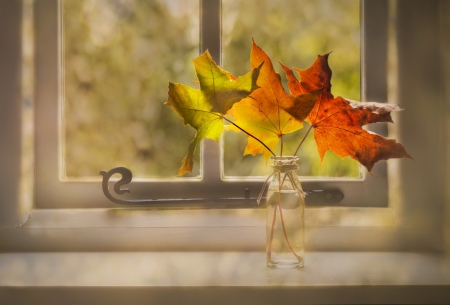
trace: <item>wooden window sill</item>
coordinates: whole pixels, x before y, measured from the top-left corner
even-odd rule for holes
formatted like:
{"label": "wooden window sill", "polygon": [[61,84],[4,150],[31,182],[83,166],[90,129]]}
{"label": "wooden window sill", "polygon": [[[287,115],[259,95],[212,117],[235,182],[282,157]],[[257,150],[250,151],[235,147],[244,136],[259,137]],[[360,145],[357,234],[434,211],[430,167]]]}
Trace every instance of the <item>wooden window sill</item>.
{"label": "wooden window sill", "polygon": [[134,304],[331,304],[382,304],[391,303],[414,304],[450,304],[450,257],[427,253],[363,252],[308,252],[306,256],[306,267],[299,269],[270,269],[266,267],[264,252],[72,252],[62,253],[0,253],[0,299],[2,304]]}

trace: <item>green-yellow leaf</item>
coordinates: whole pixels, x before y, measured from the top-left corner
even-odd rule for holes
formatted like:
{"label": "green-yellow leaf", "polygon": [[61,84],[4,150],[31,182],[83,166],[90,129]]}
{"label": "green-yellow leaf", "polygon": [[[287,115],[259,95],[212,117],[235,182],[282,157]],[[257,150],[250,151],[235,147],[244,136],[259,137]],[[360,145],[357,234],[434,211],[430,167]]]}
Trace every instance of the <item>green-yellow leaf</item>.
{"label": "green-yellow leaf", "polygon": [[184,120],[184,124],[192,126],[197,132],[189,147],[188,152],[182,162],[182,165],[177,175],[181,176],[187,172],[192,172],[193,164],[193,160],[196,149],[203,138],[207,138],[218,141],[223,130],[223,121],[222,116],[237,102],[246,97],[258,88],[256,81],[258,77],[260,68],[256,68],[243,76],[236,78],[226,71],[220,68],[212,59],[208,51],[193,60],[197,75],[200,85],[200,89],[195,89],[182,84],[169,83],[168,99],[166,103]]}

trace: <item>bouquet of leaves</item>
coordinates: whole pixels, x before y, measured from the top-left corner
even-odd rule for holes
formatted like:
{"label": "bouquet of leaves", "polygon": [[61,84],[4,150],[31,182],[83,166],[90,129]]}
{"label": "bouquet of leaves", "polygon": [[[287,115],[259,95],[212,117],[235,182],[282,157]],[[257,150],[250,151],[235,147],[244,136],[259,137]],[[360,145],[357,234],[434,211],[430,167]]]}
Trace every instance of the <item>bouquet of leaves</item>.
{"label": "bouquet of leaves", "polygon": [[[192,171],[196,149],[203,138],[209,138],[218,141],[224,129],[246,133],[248,141],[244,154],[264,154],[266,161],[272,156],[276,157],[275,148],[280,141],[280,157],[283,153],[283,136],[301,129],[305,120],[311,125],[304,136],[300,141],[294,154],[295,156],[309,132],[314,128],[314,135],[321,162],[329,149],[342,158],[349,156],[362,164],[370,172],[377,161],[392,158],[411,157],[400,143],[365,130],[361,127],[367,124],[379,122],[392,122],[391,111],[402,110],[397,106],[387,104],[356,102],[333,96],[331,92],[331,70],[328,64],[328,54],[317,57],[311,67],[305,70],[295,69],[300,76],[300,81],[295,77],[293,70],[280,63],[288,81],[289,94],[284,90],[280,75],[275,71],[268,55],[253,41],[250,59],[251,72],[237,78],[216,65],[207,51],[194,60],[194,64],[201,89],[195,89],[182,84],[169,83],[169,88],[167,104],[184,120],[185,125],[190,125],[198,131],[192,141],[178,173],[179,176]],[[280,197],[278,195],[278,206],[285,239],[294,255],[300,260],[299,256],[291,245],[286,231],[281,209]],[[271,256],[271,249],[276,213],[274,213],[267,253],[268,261]],[[284,181],[279,183],[280,191]],[[258,198],[258,204],[265,187]],[[225,121],[230,124],[224,126]]]}
{"label": "bouquet of leaves", "polygon": [[[391,111],[401,110],[398,106],[371,102],[356,102],[333,96],[331,92],[331,70],[328,64],[328,54],[318,56],[310,67],[305,70],[295,69],[300,77],[300,81],[295,77],[293,70],[280,63],[288,81],[289,94],[283,87],[280,75],[275,71],[268,55],[253,41],[250,59],[251,72],[237,78],[230,73],[220,68],[212,59],[208,51],[193,60],[200,88],[196,89],[182,84],[169,83],[168,99],[166,103],[184,120],[184,124],[192,126],[198,131],[189,146],[187,154],[182,161],[182,165],[178,173],[179,177],[192,170],[195,152],[203,137],[218,141],[224,129],[246,133],[248,142],[243,155],[263,154],[266,160],[275,155],[274,149],[281,140],[280,157],[283,153],[283,136],[301,129],[305,120],[311,125],[294,152],[295,156],[312,128],[321,162],[329,149],[342,158],[349,156],[363,165],[370,172],[377,161],[393,158],[411,157],[402,145],[393,139],[388,139],[363,129],[364,125],[379,122],[392,122]],[[224,127],[224,122],[230,123]]]}

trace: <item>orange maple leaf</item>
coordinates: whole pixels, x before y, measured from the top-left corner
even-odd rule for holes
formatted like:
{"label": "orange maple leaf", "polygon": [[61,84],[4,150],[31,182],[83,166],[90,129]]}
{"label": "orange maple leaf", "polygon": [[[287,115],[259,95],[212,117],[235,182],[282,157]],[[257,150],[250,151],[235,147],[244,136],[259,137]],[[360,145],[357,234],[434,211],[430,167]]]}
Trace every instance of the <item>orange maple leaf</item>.
{"label": "orange maple leaf", "polygon": [[[244,155],[249,154],[254,155],[259,154],[263,154],[267,160],[271,155],[283,135],[293,132],[303,127],[303,121],[307,116],[316,102],[320,91],[314,91],[299,95],[295,97],[287,93],[282,86],[280,75],[275,72],[271,61],[268,55],[253,41],[250,59],[252,69],[262,65],[257,83],[260,88],[254,91],[250,96],[235,104],[228,113],[236,119],[235,124],[243,128],[240,130],[234,125],[228,125],[227,130],[240,131],[243,129],[247,132],[248,143],[244,151]],[[295,118],[283,109],[295,110],[297,114]],[[255,137],[261,141],[264,145],[257,141]]]}
{"label": "orange maple leaf", "polygon": [[[328,63],[328,54],[318,56],[310,68],[305,70],[295,69],[299,74],[301,81],[297,80],[292,70],[281,64],[287,76],[289,91],[295,96],[322,89],[318,100],[306,119],[314,130],[314,135],[321,162],[329,149],[342,158],[349,156],[361,163],[370,172],[377,161],[393,158],[412,158],[401,144],[392,139],[387,139],[381,136],[367,131],[362,128],[365,124],[380,122],[393,122],[389,112],[401,110],[398,106],[388,104],[357,102],[347,100],[341,97],[334,98],[331,92],[331,79],[332,73]],[[285,110],[296,118],[296,113],[286,108]]]}

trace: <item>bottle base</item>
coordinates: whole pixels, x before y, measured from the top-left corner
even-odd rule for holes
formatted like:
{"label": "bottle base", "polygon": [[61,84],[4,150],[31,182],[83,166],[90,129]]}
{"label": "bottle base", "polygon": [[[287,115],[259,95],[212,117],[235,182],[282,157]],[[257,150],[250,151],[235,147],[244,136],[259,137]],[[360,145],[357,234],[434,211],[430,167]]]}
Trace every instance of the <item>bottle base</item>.
{"label": "bottle base", "polygon": [[267,263],[267,264],[269,268],[278,269],[289,269],[300,268],[304,267],[304,262],[302,259],[301,261],[295,260],[283,260],[279,259],[281,260],[269,260]]}

